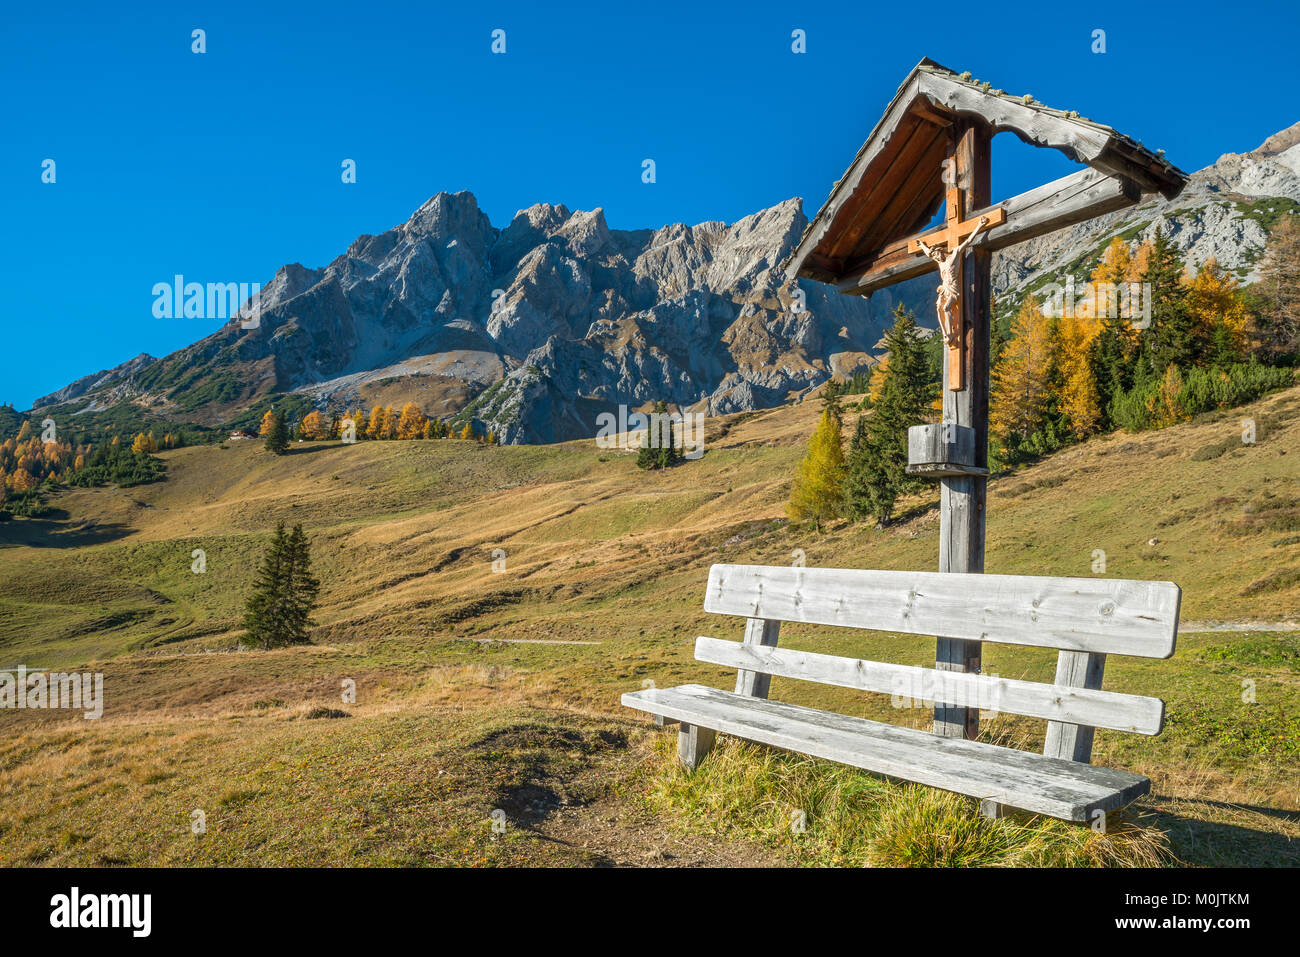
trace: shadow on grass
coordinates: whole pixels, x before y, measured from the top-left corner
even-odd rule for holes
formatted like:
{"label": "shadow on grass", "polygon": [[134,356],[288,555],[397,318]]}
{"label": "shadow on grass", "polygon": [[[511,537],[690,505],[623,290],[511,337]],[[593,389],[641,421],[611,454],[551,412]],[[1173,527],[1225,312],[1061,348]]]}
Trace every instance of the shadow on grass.
{"label": "shadow on grass", "polygon": [[40,548],[71,548],[105,543],[123,538],[133,531],[130,527],[119,523],[99,523],[94,521],[72,526],[66,522],[45,518],[15,519],[0,524],[0,548],[24,546]]}
{"label": "shadow on grass", "polygon": [[[1167,831],[1171,851],[1184,863],[1195,866],[1300,867],[1300,840],[1278,833],[1238,824],[1190,818],[1177,813],[1152,808],[1155,826]],[[1179,799],[1178,803],[1204,808],[1207,813],[1224,812],[1248,812],[1293,823],[1300,823],[1300,812],[1202,799]]]}

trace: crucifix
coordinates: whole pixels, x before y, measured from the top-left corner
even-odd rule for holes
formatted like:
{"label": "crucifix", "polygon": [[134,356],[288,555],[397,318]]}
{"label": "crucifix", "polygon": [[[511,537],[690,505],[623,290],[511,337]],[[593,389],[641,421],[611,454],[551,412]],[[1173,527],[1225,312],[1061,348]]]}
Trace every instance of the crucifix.
{"label": "crucifix", "polygon": [[968,249],[982,229],[1005,223],[1005,210],[999,207],[975,222],[962,219],[961,190],[951,186],[946,192],[946,222],[944,231],[931,236],[931,245],[918,238],[908,245],[911,252],[921,252],[938,265],[940,277],[936,300],[938,327],[946,342],[948,361],[948,389],[955,391],[965,389],[964,364],[964,348],[965,338],[960,309],[961,285],[961,264]]}
{"label": "crucifix", "polygon": [[[993,252],[1139,203],[1143,195],[1157,192],[1171,200],[1186,184],[1187,175],[1133,138],[1072,112],[1048,108],[1026,93],[1016,97],[924,58],[904,81],[878,124],[805,232],[789,261],[797,276],[834,284],[842,294],[864,295],[938,270],[937,319],[948,350],[943,370],[942,422],[914,426],[908,432],[908,473],[938,479],[940,487],[939,571],[970,574],[984,572],[989,394],[989,347],[992,303],[990,257]],[[1057,150],[1088,168],[993,204],[990,177],[991,140],[1000,131],[1012,132],[1029,145]],[[935,670],[980,673],[981,642],[937,636]],[[975,738],[979,725],[978,708],[935,702],[933,730],[939,736]],[[945,201],[945,222],[938,228],[925,228]]]}

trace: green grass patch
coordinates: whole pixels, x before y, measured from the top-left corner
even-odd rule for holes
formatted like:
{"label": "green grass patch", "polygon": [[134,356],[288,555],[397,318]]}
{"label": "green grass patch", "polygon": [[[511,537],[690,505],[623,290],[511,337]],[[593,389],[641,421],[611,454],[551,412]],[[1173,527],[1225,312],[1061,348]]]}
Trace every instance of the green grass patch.
{"label": "green grass patch", "polygon": [[1279,668],[1300,671],[1300,637],[1288,634],[1250,636],[1242,640],[1228,644],[1207,646],[1196,653],[1207,660],[1230,662],[1256,667]]}
{"label": "green grass patch", "polygon": [[656,812],[675,818],[680,826],[729,838],[742,838],[785,850],[801,865],[908,867],[1025,867],[1156,866],[1177,864],[1162,831],[1143,825],[1134,810],[1109,815],[1105,834],[1084,826],[1026,814],[993,820],[980,816],[975,800],[921,786],[888,782],[852,768],[724,737],[695,772],[686,772],[675,759],[675,735],[664,735],[655,744],[656,760],[647,767],[646,803]]}

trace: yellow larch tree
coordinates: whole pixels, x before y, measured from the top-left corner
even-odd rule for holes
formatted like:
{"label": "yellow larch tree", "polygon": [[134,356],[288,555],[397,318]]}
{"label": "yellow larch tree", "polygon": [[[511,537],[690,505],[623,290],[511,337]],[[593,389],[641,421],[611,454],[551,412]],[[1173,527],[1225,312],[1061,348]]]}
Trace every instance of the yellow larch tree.
{"label": "yellow larch tree", "polygon": [[325,439],[329,437],[329,428],[320,411],[314,410],[305,415],[300,425],[302,437],[311,440]]}
{"label": "yellow larch tree", "polygon": [[401,439],[414,439],[422,437],[424,430],[426,418],[422,411],[415,403],[407,402],[403,407],[397,423],[397,437]]}
{"label": "yellow larch tree", "polygon": [[1209,353],[1214,345],[1217,327],[1221,327],[1230,348],[1241,356],[1246,356],[1251,346],[1250,317],[1236,280],[1222,271],[1215,258],[1211,257],[1197,270],[1196,274],[1185,278],[1188,307],[1194,318],[1194,334],[1202,348],[1202,354]]}
{"label": "yellow larch tree", "polygon": [[1050,378],[1054,356],[1054,345],[1051,338],[1049,322],[1037,300],[1031,296],[1026,298],[1012,323],[1012,337],[993,372],[990,417],[990,426],[993,433],[1004,440],[1012,434],[1029,437],[1041,426],[1050,393]]}

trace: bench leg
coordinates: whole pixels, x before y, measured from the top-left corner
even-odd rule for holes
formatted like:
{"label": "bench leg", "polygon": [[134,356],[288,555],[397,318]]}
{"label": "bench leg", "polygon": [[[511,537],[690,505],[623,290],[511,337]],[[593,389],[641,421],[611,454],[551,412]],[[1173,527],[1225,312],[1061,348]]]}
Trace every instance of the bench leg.
{"label": "bench leg", "polygon": [[995,820],[1007,816],[1009,812],[1007,806],[992,799],[986,799],[980,800],[979,811],[982,816],[991,820]]}
{"label": "bench leg", "polygon": [[678,756],[680,761],[687,769],[692,770],[696,769],[711,749],[717,733],[713,730],[683,723],[681,723],[678,734]]}

